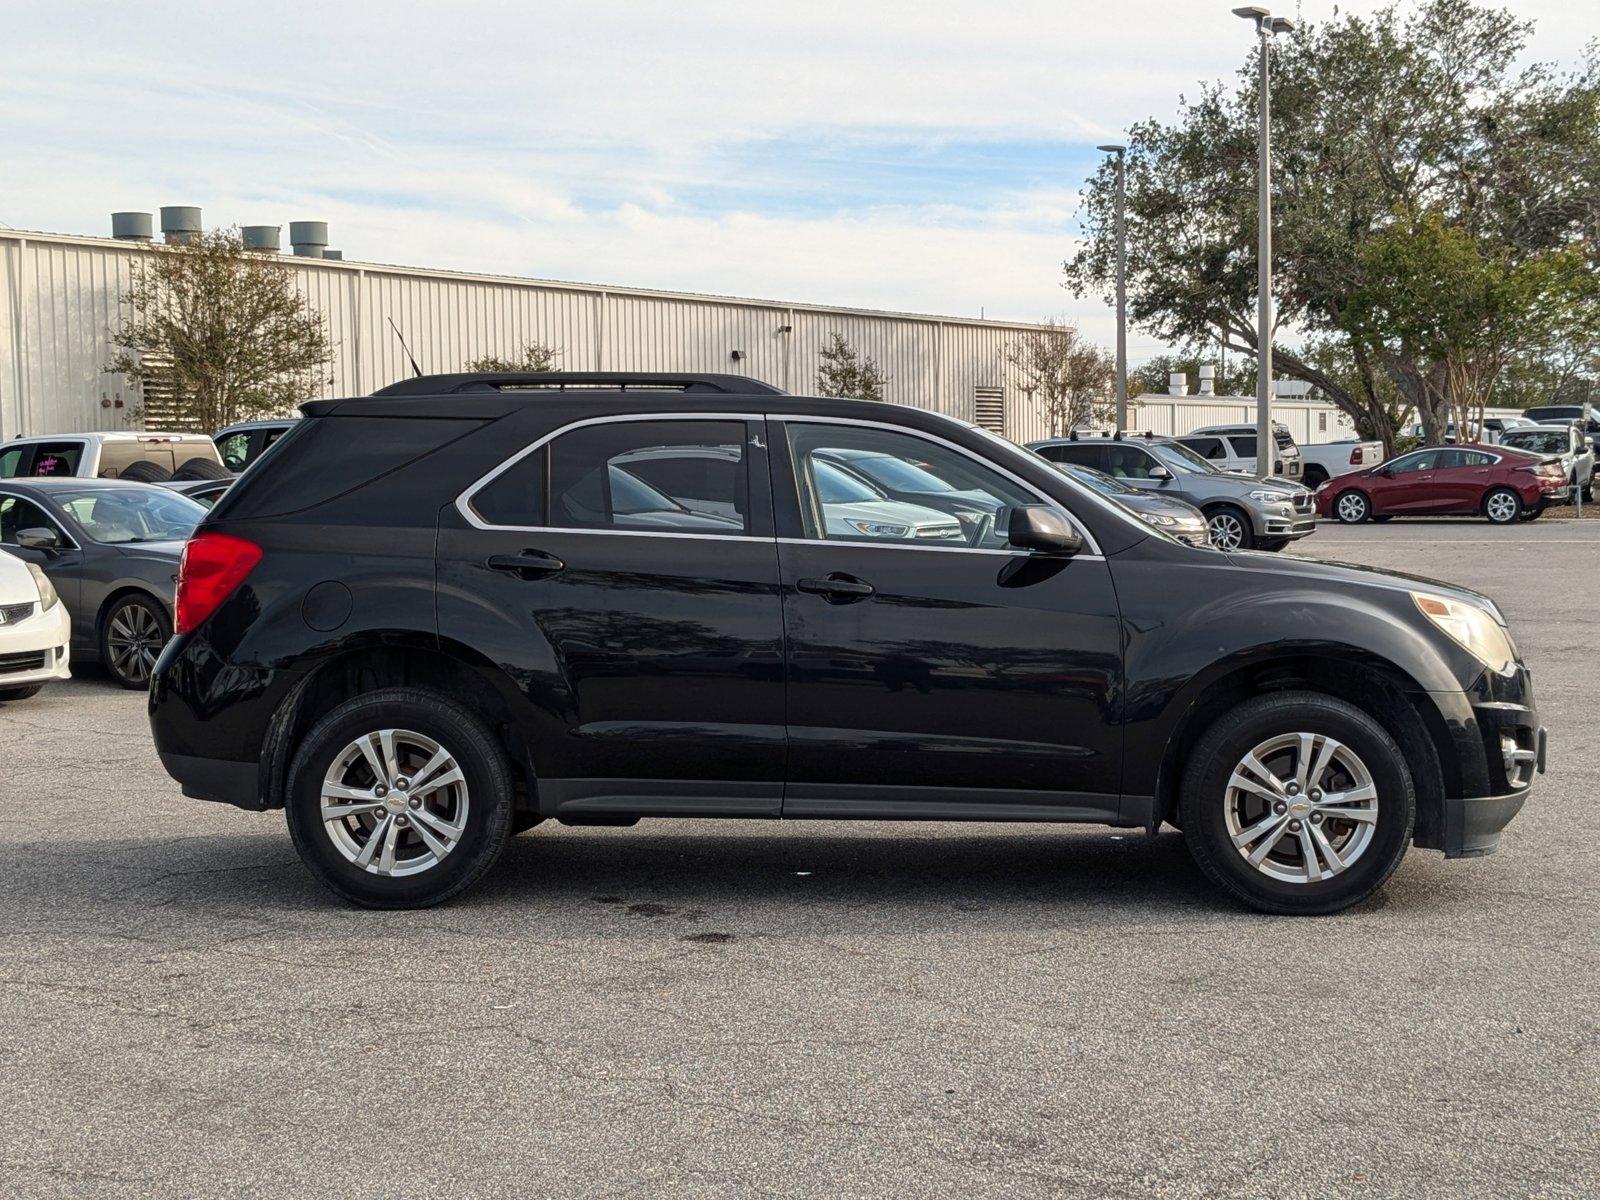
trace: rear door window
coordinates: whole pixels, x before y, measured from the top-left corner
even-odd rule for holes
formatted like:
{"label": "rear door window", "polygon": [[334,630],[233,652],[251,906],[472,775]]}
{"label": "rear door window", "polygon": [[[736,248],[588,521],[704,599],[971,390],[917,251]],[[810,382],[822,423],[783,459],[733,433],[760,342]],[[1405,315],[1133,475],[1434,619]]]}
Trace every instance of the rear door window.
{"label": "rear door window", "polygon": [[1050,462],[1067,463],[1104,470],[1105,448],[1099,445],[1080,443],[1069,443],[1043,447],[1040,451]]}
{"label": "rear door window", "polygon": [[1187,446],[1208,460],[1219,461],[1229,457],[1221,439],[1216,437],[1193,437],[1180,439],[1181,443]]}
{"label": "rear door window", "polygon": [[32,464],[27,473],[36,477],[71,477],[77,475],[86,445],[81,441],[69,441],[41,442],[35,444]]}

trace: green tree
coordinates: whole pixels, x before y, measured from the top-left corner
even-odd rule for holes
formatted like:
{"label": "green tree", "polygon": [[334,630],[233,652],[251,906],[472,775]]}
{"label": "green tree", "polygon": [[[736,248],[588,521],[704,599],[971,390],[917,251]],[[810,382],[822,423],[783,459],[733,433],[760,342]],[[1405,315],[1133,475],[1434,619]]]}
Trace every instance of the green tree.
{"label": "green tree", "polygon": [[[1409,359],[1394,330],[1374,328],[1371,309],[1352,311],[1375,263],[1365,247],[1398,223],[1416,223],[1431,211],[1472,237],[1484,259],[1513,266],[1553,250],[1572,249],[1594,270],[1600,263],[1600,76],[1593,49],[1579,70],[1563,73],[1548,65],[1519,67],[1530,27],[1508,14],[1465,0],[1428,0],[1413,7],[1388,6],[1366,17],[1346,14],[1279,39],[1274,49],[1275,361],[1280,374],[1310,382],[1364,428],[1393,446],[1394,419],[1384,396],[1391,388],[1418,410],[1441,403],[1420,385],[1430,366]],[[1170,124],[1148,120],[1131,129],[1127,155],[1130,319],[1176,346],[1199,352],[1222,341],[1230,350],[1253,352],[1256,344],[1255,69],[1248,63],[1236,88],[1208,85]],[[1114,170],[1108,162],[1088,183],[1084,215],[1087,238],[1081,251],[1065,264],[1067,286],[1079,294],[1110,292],[1115,253],[1113,226]],[[1339,340],[1344,371],[1329,374],[1309,348]],[[1511,356],[1558,349],[1519,345]]]}
{"label": "green tree", "polygon": [[315,395],[328,381],[332,347],[323,316],[297,291],[291,269],[272,258],[245,250],[235,228],[199,234],[186,244],[155,247],[136,263],[128,290],[122,296],[121,322],[109,337],[115,350],[105,369],[125,375],[141,387],[154,382],[172,388],[175,420],[181,425],[212,431],[240,420],[281,414]]}
{"label": "green tree", "polygon": [[471,372],[536,373],[555,371],[562,352],[539,341],[529,341],[523,345],[514,357],[486,355],[466,363],[465,370]]}
{"label": "green tree", "polygon": [[890,381],[872,357],[861,357],[855,348],[840,333],[831,334],[829,343],[820,351],[816,385],[819,396],[849,398],[877,401],[883,400],[883,388]]}
{"label": "green tree", "polygon": [[1115,358],[1103,349],[1083,339],[1075,325],[1051,318],[1041,328],[1027,331],[1006,345],[1003,354],[1018,386],[1042,404],[1050,423],[1051,436],[1060,436],[1073,429],[1108,419],[1114,411]]}

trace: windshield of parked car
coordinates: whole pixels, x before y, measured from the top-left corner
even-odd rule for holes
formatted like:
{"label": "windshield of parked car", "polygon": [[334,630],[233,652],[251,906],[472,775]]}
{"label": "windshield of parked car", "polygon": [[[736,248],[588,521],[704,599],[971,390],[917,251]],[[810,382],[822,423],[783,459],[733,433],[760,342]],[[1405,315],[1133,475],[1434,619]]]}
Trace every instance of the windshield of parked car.
{"label": "windshield of parked car", "polygon": [[1139,489],[1118,480],[1095,469],[1067,463],[1054,464],[1059,470],[1104,494],[1113,496],[1124,495],[1141,495]]}
{"label": "windshield of parked car", "polygon": [[1222,473],[1217,467],[1186,446],[1176,443],[1148,442],[1143,445],[1164,464],[1173,471],[1200,474]]}
{"label": "windshield of parked car", "polygon": [[1524,430],[1507,431],[1502,438],[1502,443],[1515,448],[1543,454],[1565,454],[1571,447],[1570,435],[1564,430]]}
{"label": "windshield of parked car", "polygon": [[683,505],[653,488],[631,473],[619,467],[611,466],[609,470],[611,490],[611,511],[620,515],[635,515],[654,512],[686,512],[691,511]]}
{"label": "windshield of parked car", "polygon": [[958,490],[949,482],[914,464],[901,459],[885,455],[852,457],[847,460],[849,466],[888,490],[918,493],[937,493],[954,492]]}
{"label": "windshield of parked car", "polygon": [[186,540],[207,509],[189,498],[164,490],[127,487],[56,493],[54,498],[92,541],[107,544],[127,544]]}
{"label": "windshield of parked car", "polygon": [[880,501],[886,499],[885,494],[853,475],[837,466],[822,460],[813,460],[813,467],[816,487],[819,498],[825,504],[844,504]]}

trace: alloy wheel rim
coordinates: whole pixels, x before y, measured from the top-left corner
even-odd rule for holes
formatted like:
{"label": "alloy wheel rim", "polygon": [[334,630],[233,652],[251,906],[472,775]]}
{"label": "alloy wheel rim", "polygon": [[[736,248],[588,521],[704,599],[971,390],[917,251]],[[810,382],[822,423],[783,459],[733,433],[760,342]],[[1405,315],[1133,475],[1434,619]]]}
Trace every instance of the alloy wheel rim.
{"label": "alloy wheel rim", "polygon": [[1508,521],[1515,513],[1515,502],[1511,496],[1503,494],[1498,494],[1491,497],[1488,502],[1489,516],[1498,521]]}
{"label": "alloy wheel rim", "polygon": [[1347,495],[1340,498],[1338,503],[1340,515],[1348,521],[1356,521],[1360,519],[1364,510],[1364,503],[1358,496]]}
{"label": "alloy wheel rim", "polygon": [[140,683],[148,682],[163,645],[160,626],[152,612],[141,604],[127,604],[114,613],[107,627],[107,640],[112,667],[123,678]]}
{"label": "alloy wheel rim", "polygon": [[436,741],[415,731],[389,728],[366,733],[348,743],[334,758],[323,779],[320,792],[321,818],[330,841],[345,860],[367,873],[393,878],[414,875],[437,866],[459,845],[466,828],[470,802],[467,784],[457,759]]}
{"label": "alloy wheel rim", "polygon": [[1242,541],[1242,526],[1238,519],[1230,514],[1222,513],[1211,518],[1209,522],[1211,539],[1214,546],[1226,550],[1237,549]]}
{"label": "alloy wheel rim", "polygon": [[1349,870],[1371,847],[1378,817],[1378,794],[1369,769],[1350,747],[1323,733],[1297,732],[1268,737],[1243,756],[1233,770],[1224,792],[1223,805],[1227,834],[1243,860],[1256,871],[1278,881],[1303,885],[1327,881]]}

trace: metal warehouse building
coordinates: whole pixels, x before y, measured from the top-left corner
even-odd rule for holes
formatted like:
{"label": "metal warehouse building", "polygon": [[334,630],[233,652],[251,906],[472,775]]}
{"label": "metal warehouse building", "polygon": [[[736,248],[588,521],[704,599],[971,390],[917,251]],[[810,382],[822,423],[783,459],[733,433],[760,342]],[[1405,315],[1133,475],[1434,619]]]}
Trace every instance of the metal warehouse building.
{"label": "metal warehouse building", "polygon": [[[412,374],[401,336],[425,373],[450,372],[486,354],[510,354],[530,340],[559,349],[561,368],[576,370],[681,370],[743,373],[794,392],[812,390],[820,351],[836,331],[887,372],[886,400],[956,415],[1023,442],[1051,434],[1043,408],[1011,378],[1004,361],[1005,346],[1033,325],[495,276],[357,262],[322,256],[326,226],[312,222],[292,225],[322,239],[282,258],[301,291],[327,319],[335,349],[327,396],[363,394]],[[131,428],[133,411],[148,406],[152,426],[159,424],[159,404],[121,376],[104,372],[120,304],[139,256],[155,252],[137,221],[138,240],[0,231],[0,440],[21,435]],[[1135,410],[1133,426],[1177,433],[1211,422],[1253,420],[1253,404],[1237,397],[1149,397]],[[1286,403],[1280,413],[1300,440],[1319,441],[1342,436],[1350,429],[1327,404]],[[246,227],[246,240],[275,249],[277,227]],[[162,215],[181,214],[198,230],[199,211],[167,208]]]}

